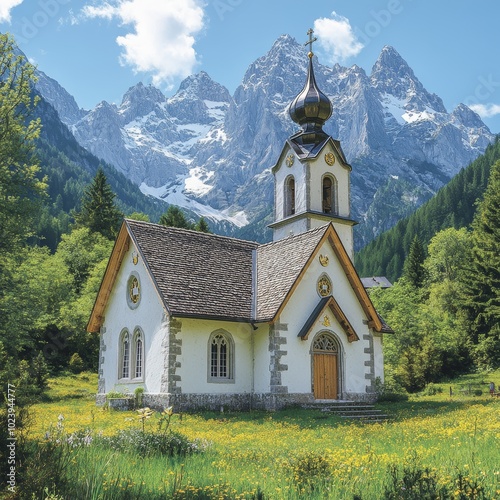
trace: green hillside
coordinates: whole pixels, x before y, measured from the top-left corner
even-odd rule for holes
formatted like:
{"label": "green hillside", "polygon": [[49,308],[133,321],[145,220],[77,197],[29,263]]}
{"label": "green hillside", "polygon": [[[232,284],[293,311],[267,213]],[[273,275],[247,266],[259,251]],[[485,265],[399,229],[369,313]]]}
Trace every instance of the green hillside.
{"label": "green hillside", "polygon": [[496,161],[500,159],[500,141],[498,140],[488,147],[485,153],[461,171],[431,199],[408,217],[399,221],[394,227],[379,236],[358,252],[355,257],[355,264],[359,274],[363,276],[386,276],[391,280],[395,280],[401,276],[403,265],[413,239],[416,235],[425,248],[432,237],[441,230],[452,227],[456,229],[469,226],[473,219],[477,204],[477,200],[481,198],[486,188],[491,166]]}
{"label": "green hillside", "polygon": [[85,187],[90,184],[100,165],[113,191],[117,196],[117,203],[122,212],[127,215],[137,211],[147,214],[152,221],[157,221],[166,210],[167,204],[159,200],[144,195],[138,187],[112,166],[101,161],[79,145],[66,126],[62,123],[53,107],[42,99],[35,110],[42,123],[41,137],[37,140],[37,155],[40,160],[41,173],[48,181],[48,196],[39,219],[37,231],[39,238],[38,243],[55,250],[62,234],[68,231],[71,210],[78,209]]}

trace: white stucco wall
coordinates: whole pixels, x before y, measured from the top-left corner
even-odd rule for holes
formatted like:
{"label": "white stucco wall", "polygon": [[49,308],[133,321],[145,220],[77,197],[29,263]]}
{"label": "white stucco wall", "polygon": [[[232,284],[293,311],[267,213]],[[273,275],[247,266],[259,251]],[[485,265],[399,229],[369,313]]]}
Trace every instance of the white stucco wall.
{"label": "white stucco wall", "polygon": [[[309,221],[307,218],[299,218],[301,219],[296,219],[273,229],[273,241],[277,241],[286,238],[290,236],[301,234],[311,229]],[[321,225],[325,225],[325,221],[322,221]]]}
{"label": "white stucco wall", "polygon": [[[369,360],[369,355],[363,351],[371,345],[362,337],[369,334],[369,328],[364,322],[367,318],[329,243],[325,242],[318,255],[328,256],[329,262],[325,268],[321,265],[317,256],[306,271],[300,284],[282,312],[279,321],[288,325],[286,350],[288,355],[281,357],[281,362],[289,367],[282,374],[282,384],[288,387],[288,392],[293,393],[312,392],[311,346],[315,335],[321,331],[331,332],[341,345],[341,391],[351,393],[364,393],[367,385],[365,374],[368,370],[364,362]],[[307,340],[301,340],[297,335],[314,309],[321,299],[317,291],[317,281],[324,274],[328,275],[332,283],[332,294],[361,340],[349,343],[346,334],[335,318],[332,312],[327,308],[313,327]],[[324,326],[322,323],[324,316],[328,316],[330,326]]]}
{"label": "white stucco wall", "polygon": [[[163,369],[163,360],[161,354],[161,346],[163,333],[161,329],[162,318],[164,310],[155,288],[141,259],[134,265],[132,256],[135,249],[131,242],[130,248],[125,254],[106,308],[104,314],[105,319],[103,324],[104,330],[103,338],[106,348],[102,354],[105,360],[102,367],[105,384],[105,392],[116,391],[133,393],[137,387],[144,387],[146,392],[157,393],[160,389],[160,380]],[[136,380],[132,378],[128,380],[120,379],[119,374],[121,365],[120,354],[120,337],[123,330],[127,328],[131,342],[134,332],[139,326],[142,330],[144,341],[144,351],[143,378]],[[133,309],[129,307],[127,299],[128,288],[127,286],[129,278],[133,272],[139,276],[140,284],[140,300],[137,307]]]}
{"label": "white stucco wall", "polygon": [[[312,390],[312,361],[311,346],[316,334],[323,331],[331,332],[340,344],[341,392],[353,394],[364,393],[368,382],[365,375],[371,369],[364,363],[370,359],[370,354],[364,352],[371,344],[363,336],[370,335],[373,342],[376,376],[383,378],[382,336],[372,334],[364,321],[366,317],[329,242],[327,240],[310,265],[278,319],[278,323],[286,324],[289,330],[278,333],[288,340],[281,348],[287,353],[278,361],[289,368],[281,372],[281,383],[292,393],[310,394]],[[157,394],[161,392],[161,378],[165,371],[166,359],[162,344],[170,335],[164,321],[165,312],[153,283],[141,259],[134,265],[132,256],[136,248],[131,248],[125,254],[104,314],[103,339],[105,345],[102,377],[105,383],[105,392],[114,391],[133,393],[137,387],[144,387],[146,393]],[[183,394],[242,394],[247,393],[266,394],[270,392],[271,377],[270,328],[269,324],[258,324],[256,330],[249,324],[208,320],[176,318],[182,325],[175,339],[181,342],[181,352],[175,360],[180,364],[174,374],[181,377],[177,384]],[[349,343],[344,331],[328,308],[315,323],[306,341],[297,336],[321,298],[317,291],[317,281],[324,273],[330,278],[334,296],[359,337],[360,341]],[[209,337],[217,329],[227,331],[234,341],[234,379],[227,382],[212,382],[209,376]],[[120,378],[120,335],[127,328],[131,340],[137,327],[142,330],[144,341],[144,377],[139,380],[124,380]],[[127,300],[129,278],[133,272],[140,278],[141,297],[138,307],[131,308]],[[319,255],[328,257],[328,264],[325,268],[319,261]],[[330,325],[323,324],[327,315]]]}
{"label": "white stucco wall", "polygon": [[269,340],[269,324],[260,324],[254,334],[254,357],[255,361],[254,378],[254,391],[258,394],[268,393],[270,390],[270,363]]}
{"label": "white stucco wall", "polygon": [[[281,162],[275,172],[275,221],[280,221],[286,217],[285,212],[286,199],[285,198],[285,182],[292,175],[295,181],[295,213],[299,213],[303,212],[307,209],[306,202],[306,173],[305,166],[298,158],[288,146],[281,158]],[[288,166],[286,162],[290,154],[294,159],[293,166]]]}
{"label": "white stucco wall", "polygon": [[[325,174],[330,174],[337,180],[337,189],[336,189],[338,213],[339,216],[349,218],[350,216],[350,172],[348,168],[343,167],[340,159],[328,142],[322,152],[314,159],[309,162],[310,196],[310,210],[322,212],[322,181]],[[325,160],[325,154],[333,153],[335,157],[335,162],[333,166],[329,166]]]}
{"label": "white stucco wall", "polygon": [[[182,323],[181,333],[177,334],[177,339],[182,341],[182,355],[177,356],[177,361],[181,363],[175,374],[180,376],[182,381],[177,384],[182,388],[182,394],[197,393],[213,394],[222,393],[250,393],[253,388],[253,368],[252,341],[253,329],[249,324],[218,321],[178,318]],[[234,377],[232,381],[222,382],[214,382],[209,380],[210,353],[209,340],[212,333],[220,328],[231,335],[234,343]]]}
{"label": "white stucco wall", "polygon": [[[286,147],[274,172],[275,180],[275,223],[290,217],[286,213],[286,185],[289,177],[293,176],[295,180],[295,214],[310,212],[323,213],[323,178],[327,175],[332,176],[336,182],[335,196],[337,209],[336,215],[343,218],[350,218],[350,169],[344,167],[340,158],[330,143],[327,143],[322,152],[314,159],[304,162],[300,161],[291,148]],[[304,218],[296,220],[292,219],[273,229],[273,240],[275,241],[319,227],[327,223],[328,219],[310,214]],[[353,232],[351,223],[334,219],[333,223],[350,257],[354,256]],[[331,153],[335,158],[335,163],[331,166],[326,163],[325,156]],[[293,165],[288,166],[287,158],[294,157]]]}

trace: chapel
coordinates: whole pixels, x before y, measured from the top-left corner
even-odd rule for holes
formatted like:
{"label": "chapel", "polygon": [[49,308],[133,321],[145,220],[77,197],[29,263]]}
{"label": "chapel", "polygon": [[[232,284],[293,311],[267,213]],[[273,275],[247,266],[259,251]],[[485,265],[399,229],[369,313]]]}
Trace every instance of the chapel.
{"label": "chapel", "polygon": [[289,106],[289,115],[301,129],[287,139],[272,171],[275,179],[273,241],[265,244],[131,220],[124,220],[113,250],[88,323],[88,332],[98,332],[100,336],[98,403],[103,405],[109,392],[133,393],[138,386],[144,390],[143,405],[157,408],[172,406],[176,412],[204,409],[273,409],[325,400],[374,401],[376,379],[383,380],[382,336],[392,331],[377,313],[353,264],[353,225],[350,204],[350,168],[339,142],[325,133],[322,128],[333,112],[327,96],[317,86],[313,68],[312,33],[310,29],[307,78],[304,87]]}

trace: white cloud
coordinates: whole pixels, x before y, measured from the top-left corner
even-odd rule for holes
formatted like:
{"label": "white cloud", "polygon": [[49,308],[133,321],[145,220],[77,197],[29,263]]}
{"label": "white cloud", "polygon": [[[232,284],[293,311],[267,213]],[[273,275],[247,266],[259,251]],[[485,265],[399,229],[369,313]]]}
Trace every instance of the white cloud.
{"label": "white cloud", "polygon": [[153,84],[171,87],[175,78],[189,76],[197,63],[197,54],[194,48],[195,36],[200,33],[204,26],[204,13],[201,0],[114,0],[113,2],[103,1],[99,4],[85,6],[82,11],[85,18],[101,18],[110,20],[117,19],[121,25],[132,27],[131,32],[116,39],[117,44],[124,49],[120,60],[123,65],[131,66],[136,72],[149,72],[153,74]]}
{"label": "white cloud", "polygon": [[0,22],[6,22],[10,23],[11,21],[11,10],[15,7],[19,5],[24,1],[22,0],[0,0]]}
{"label": "white cloud", "polygon": [[487,104],[473,104],[468,106],[474,111],[482,118],[489,118],[500,114],[500,105],[491,103]]}
{"label": "white cloud", "polygon": [[350,57],[355,56],[363,49],[363,45],[356,37],[348,19],[333,11],[330,18],[320,18],[315,20],[314,25],[314,29],[315,33],[318,37],[318,42],[327,54],[331,63],[342,62]]}

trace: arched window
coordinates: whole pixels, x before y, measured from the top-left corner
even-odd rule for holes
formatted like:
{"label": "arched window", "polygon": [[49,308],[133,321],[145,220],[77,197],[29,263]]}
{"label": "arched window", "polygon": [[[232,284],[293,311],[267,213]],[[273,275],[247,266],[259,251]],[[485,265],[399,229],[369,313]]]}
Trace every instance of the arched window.
{"label": "arched window", "polygon": [[328,333],[322,333],[315,337],[313,344],[313,352],[321,352],[338,353],[338,345],[337,341],[333,337],[333,336]]}
{"label": "arched window", "polygon": [[337,199],[337,185],[336,180],[332,177],[328,175],[328,176],[323,177],[322,186],[322,207],[323,213],[334,214],[338,214]]}
{"label": "arched window", "polygon": [[209,341],[209,380],[213,382],[223,381],[230,381],[234,379],[233,369],[234,351],[234,346],[232,338],[229,333],[222,330],[219,330],[211,334]]}
{"label": "arched window", "polygon": [[143,378],[144,358],[144,348],[143,335],[141,331],[137,330],[134,336],[134,378]]}
{"label": "arched window", "polygon": [[121,336],[120,347],[120,372],[119,374],[120,378],[130,378],[130,342],[129,335],[128,331],[124,331]]}
{"label": "arched window", "polygon": [[285,217],[295,214],[295,180],[293,176],[289,176],[286,180],[285,185]]}

